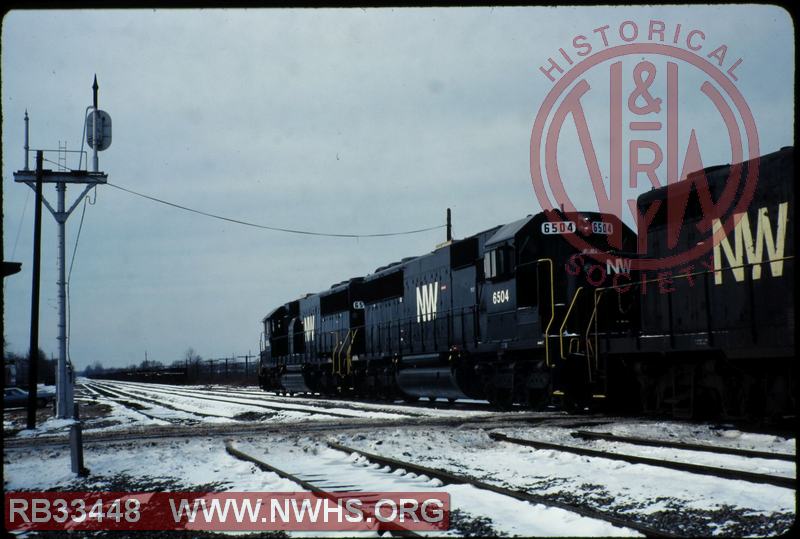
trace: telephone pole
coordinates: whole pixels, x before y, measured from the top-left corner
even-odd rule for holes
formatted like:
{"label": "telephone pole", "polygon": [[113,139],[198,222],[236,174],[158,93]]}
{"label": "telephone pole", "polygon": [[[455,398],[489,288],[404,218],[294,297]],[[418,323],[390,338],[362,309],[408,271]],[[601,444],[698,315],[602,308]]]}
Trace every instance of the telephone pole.
{"label": "telephone pole", "polygon": [[[36,202],[34,220],[34,250],[33,255],[32,278],[31,323],[28,372],[28,392],[27,429],[34,429],[36,425],[38,366],[38,357],[40,290],[41,230],[43,162],[43,152],[39,151],[36,154],[36,177],[35,182]],[[26,149],[28,134],[28,118],[27,110],[25,115],[26,133]],[[28,161],[26,156],[25,170],[28,170]]]}

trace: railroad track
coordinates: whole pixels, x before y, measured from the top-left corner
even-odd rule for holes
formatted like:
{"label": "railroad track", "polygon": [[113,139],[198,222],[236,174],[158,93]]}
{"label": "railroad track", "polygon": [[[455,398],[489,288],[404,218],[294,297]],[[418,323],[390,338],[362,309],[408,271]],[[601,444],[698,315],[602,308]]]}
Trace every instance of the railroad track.
{"label": "railroad track", "polygon": [[[398,418],[365,418],[365,420],[383,420],[387,426],[397,425],[399,420],[403,422],[407,419],[418,419],[423,422],[431,420],[440,420],[448,424],[480,423],[493,424],[497,427],[525,422],[529,424],[538,423],[544,420],[561,420],[567,422],[565,426],[572,428],[580,426],[595,426],[613,421],[601,415],[588,415],[579,420],[562,412],[551,412],[553,413],[525,411],[495,412],[490,414],[464,418],[452,416],[437,416],[413,412],[409,413],[405,412],[373,410],[351,405],[351,409],[367,414],[371,412],[381,412],[398,416]],[[333,412],[315,405],[268,405],[259,403],[209,397],[206,393],[199,391],[172,389],[171,385],[168,389],[162,389],[150,390],[155,393],[217,401],[245,406],[283,411],[291,411],[343,418],[352,420],[359,419],[358,415]],[[117,384],[112,384],[112,389],[116,391]],[[146,397],[137,397],[144,401]],[[153,402],[162,402],[149,399]]]}
{"label": "railroad track", "polygon": [[526,491],[510,489],[482,481],[470,476],[457,474],[367,452],[359,449],[355,449],[329,440],[327,444],[330,448],[345,452],[358,454],[370,461],[380,465],[387,466],[392,470],[404,470],[440,480],[443,484],[460,485],[470,485],[478,489],[489,491],[518,500],[534,504],[539,504],[549,507],[561,509],[581,516],[606,522],[616,527],[630,529],[641,533],[649,537],[678,537],[677,535],[654,528],[636,521],[621,518],[587,506],[565,503],[546,496],[534,494]]}
{"label": "railroad track", "polygon": [[155,399],[122,389],[115,385],[110,387],[100,384],[94,383],[95,389],[104,389],[123,397],[127,397],[141,401],[151,403],[172,410],[193,415],[201,418],[214,417],[224,418],[229,416],[217,414],[212,414],[193,411],[177,407],[159,400]]}
{"label": "railroad track", "polygon": [[234,404],[277,411],[287,411],[321,415],[351,419],[358,417],[351,414],[344,414],[323,409],[319,407],[306,406],[302,409],[296,405],[289,404],[288,406],[265,404],[261,402],[257,402],[220,398],[210,397],[208,393],[198,391],[194,392],[187,390],[156,389],[149,390],[154,393],[192,398],[199,398],[203,400]]}
{"label": "railroad track", "polygon": [[153,391],[190,393],[200,395],[211,395],[250,398],[263,401],[280,403],[286,405],[328,409],[332,407],[363,412],[373,412],[402,415],[416,417],[429,417],[431,413],[424,413],[413,410],[439,410],[495,412],[489,404],[463,403],[419,403],[397,402],[357,399],[357,400],[341,400],[342,397],[332,397],[313,395],[307,395],[279,396],[272,392],[231,388],[227,389],[188,389],[172,385],[164,385],[159,389],[153,389],[159,384],[149,384],[137,382],[123,382],[119,385],[125,385],[133,387],[145,387]]}
{"label": "railroad track", "polygon": [[[437,410],[491,412],[498,411],[487,402],[447,402],[441,401],[431,402],[423,399],[411,402],[407,401],[392,401],[369,398],[352,398],[348,401],[346,396],[336,396],[312,394],[287,394],[282,396],[275,392],[256,389],[249,389],[233,387],[222,389],[189,389],[175,385],[125,381],[121,382],[114,380],[114,384],[152,388],[160,386],[164,390],[172,390],[204,394],[213,394],[230,396],[239,395],[274,402],[287,403],[287,401],[296,401],[295,405],[318,407],[331,407],[361,411],[369,411],[425,417],[431,415],[412,410]],[[519,411],[531,411],[520,406]]]}
{"label": "railroad track", "polygon": [[490,437],[495,440],[540,449],[571,453],[591,457],[623,461],[633,464],[642,464],[728,479],[739,480],[760,484],[767,484],[787,488],[795,489],[797,479],[750,472],[740,470],[723,468],[651,458],[553,443],[510,437],[500,433],[489,433]]}
{"label": "railroad track", "polygon": [[[431,427],[450,427],[454,428],[473,425],[485,428],[495,428],[519,425],[520,423],[557,424],[571,418],[561,415],[546,415],[531,413],[508,416],[504,414],[493,416],[472,418],[442,417],[409,418],[390,421],[379,419],[361,419],[350,417],[350,421],[340,420],[321,420],[313,422],[287,423],[250,423],[242,422],[223,424],[213,424],[203,423],[189,426],[182,424],[135,426],[125,429],[95,432],[84,427],[83,437],[84,443],[111,443],[159,439],[177,439],[203,437],[234,436],[248,436],[268,434],[316,434],[328,432],[375,432],[385,429]],[[66,446],[68,442],[67,433],[55,435],[27,438],[6,437],[3,444],[6,449],[38,447],[53,447]]]}
{"label": "railroad track", "polygon": [[572,433],[573,437],[592,440],[602,440],[648,446],[673,448],[677,449],[697,451],[746,457],[779,460],[791,462],[795,462],[795,456],[793,455],[724,447],[705,444],[699,444],[635,437],[614,435],[611,433],[587,431],[577,431]]}
{"label": "railroad track", "polygon": [[92,387],[94,391],[120,405],[141,415],[150,419],[167,422],[176,425],[196,425],[202,422],[199,418],[198,420],[165,417],[156,415],[143,411],[144,407],[137,403],[126,400],[124,396],[116,395],[112,391],[96,386]]}
{"label": "railroad track", "polygon": [[[240,460],[254,464],[261,470],[274,473],[283,478],[295,483],[305,490],[322,495],[335,496],[332,490],[324,488],[314,483],[287,471],[283,470],[235,448],[230,442],[227,442],[225,448],[227,453]],[[408,529],[400,530],[387,530],[392,536],[403,537],[420,537],[420,534]],[[348,488],[346,492],[358,492],[359,488]],[[383,531],[379,525],[378,532]]]}
{"label": "railroad track", "polygon": [[[418,412],[397,408],[413,408],[412,404],[395,404],[387,401],[383,402],[345,401],[312,395],[282,397],[270,392],[259,390],[251,390],[234,388],[205,390],[206,389],[186,389],[179,386],[163,385],[164,390],[174,390],[203,394],[211,394],[221,396],[237,396],[270,402],[307,406],[315,408],[328,408],[332,407],[363,412],[378,412],[420,417],[427,417],[431,414],[425,414]],[[133,382],[124,382],[123,385],[152,388],[155,384],[149,384]]]}

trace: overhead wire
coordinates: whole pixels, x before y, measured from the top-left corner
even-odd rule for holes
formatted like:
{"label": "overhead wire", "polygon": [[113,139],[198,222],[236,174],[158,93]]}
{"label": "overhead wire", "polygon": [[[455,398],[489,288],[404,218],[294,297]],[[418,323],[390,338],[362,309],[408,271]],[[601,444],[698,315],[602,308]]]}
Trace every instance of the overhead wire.
{"label": "overhead wire", "polygon": [[[228,217],[196,209],[132,190],[106,181],[105,185],[109,186],[128,193],[178,209],[212,218],[246,226],[273,231],[280,232],[323,237],[356,238],[365,238],[388,237],[416,234],[446,228],[445,224],[403,231],[398,231],[379,233],[365,233],[361,234],[349,233],[330,233],[289,228],[265,225]],[[59,164],[45,158],[45,161],[55,164]]]}
{"label": "overhead wire", "polygon": [[163,204],[190,212],[225,221],[261,229],[281,232],[315,236],[349,238],[361,238],[384,237],[407,235],[421,233],[443,228],[447,225],[440,225],[411,230],[380,233],[359,234],[347,233],[329,233],[288,228],[264,225],[227,217],[195,209],[131,190],[130,189],[107,182],[106,184],[117,189]]}
{"label": "overhead wire", "polygon": [[[182,210],[212,218],[255,228],[279,232],[322,237],[357,238],[369,238],[398,236],[416,234],[443,228],[447,225],[440,225],[411,230],[376,233],[357,234],[351,233],[329,233],[265,225],[228,217],[196,209],[132,190],[106,181],[107,185],[127,193]],[[84,221],[87,202],[93,205],[96,201],[90,201],[88,198],[84,200],[79,227],[71,259],[66,285],[67,320],[67,354],[69,359],[70,353],[69,346],[71,329],[70,318],[70,297],[69,286],[73,267],[75,260],[82,227]],[[60,163],[44,158],[46,162],[62,167]]]}
{"label": "overhead wire", "polygon": [[20,235],[30,196],[32,190],[28,190],[26,196],[25,202],[23,207],[23,211],[21,215],[14,244],[10,258],[13,261]]}

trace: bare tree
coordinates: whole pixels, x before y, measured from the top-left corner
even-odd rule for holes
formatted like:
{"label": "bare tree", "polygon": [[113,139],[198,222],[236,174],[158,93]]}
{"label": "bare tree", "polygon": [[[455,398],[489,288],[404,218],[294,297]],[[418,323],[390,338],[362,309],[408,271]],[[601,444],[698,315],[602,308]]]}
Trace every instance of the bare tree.
{"label": "bare tree", "polygon": [[187,370],[187,380],[196,381],[200,375],[202,358],[191,346],[185,351],[184,359]]}
{"label": "bare tree", "polygon": [[86,367],[83,374],[88,377],[100,375],[104,373],[106,369],[105,369],[100,361],[96,361]]}
{"label": "bare tree", "polygon": [[202,357],[198,354],[196,352],[191,346],[185,351],[185,360],[188,365],[194,365],[198,364],[202,361]]}

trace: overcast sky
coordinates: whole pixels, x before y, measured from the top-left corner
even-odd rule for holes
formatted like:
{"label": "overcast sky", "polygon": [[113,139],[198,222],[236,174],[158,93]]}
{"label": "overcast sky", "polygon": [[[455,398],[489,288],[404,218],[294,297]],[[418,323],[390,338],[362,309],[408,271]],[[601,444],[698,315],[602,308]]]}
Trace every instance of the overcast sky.
{"label": "overcast sky", "polygon": [[[64,140],[72,150],[80,148],[84,109],[91,104],[92,76],[98,73],[100,107],[113,117],[113,144],[100,155],[100,167],[114,184],[197,209],[266,225],[340,233],[378,233],[442,225],[447,206],[453,209],[454,233],[458,238],[541,210],[531,186],[529,148],[534,117],[553,84],[538,69],[583,34],[602,44],[593,29],[608,24],[610,40],[622,21],[634,20],[644,29],[650,19],[664,20],[670,33],[677,24],[705,32],[704,56],[719,44],[729,45],[726,68],[738,57],[737,86],[751,108],[758,127],[762,154],[793,144],[794,90],[794,29],[788,13],[776,7],[739,5],[710,7],[279,10],[214,10],[14,11],[5,16],[2,27],[3,259],[23,262],[23,271],[4,280],[4,332],[10,351],[25,352],[29,337],[33,211],[33,192],[13,179],[13,172],[23,167],[23,114],[29,110],[31,148],[54,149]],[[205,358],[257,353],[261,318],[275,306],[403,257],[427,252],[444,239],[444,230],[382,239],[319,238],[259,230],[188,213],[105,186],[97,189],[96,203],[87,207],[71,281],[71,357],[80,369],[97,359],[107,366],[123,366],[148,357],[168,363],[181,358],[190,345]],[[49,354],[57,354],[56,224],[44,210],[40,346]],[[707,114],[708,101],[697,93],[682,93],[682,114],[694,121],[706,166],[731,160],[719,117]],[[575,200],[594,206],[574,138],[566,128],[559,147],[563,176],[574,183]],[[608,96],[599,90],[584,103],[591,121],[607,113]],[[67,253],[71,256],[82,207],[69,219]],[[601,150],[608,138],[598,133],[594,142]],[[55,188],[48,187],[45,196],[55,203]],[[80,191],[71,186],[68,200]]]}

